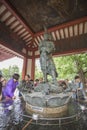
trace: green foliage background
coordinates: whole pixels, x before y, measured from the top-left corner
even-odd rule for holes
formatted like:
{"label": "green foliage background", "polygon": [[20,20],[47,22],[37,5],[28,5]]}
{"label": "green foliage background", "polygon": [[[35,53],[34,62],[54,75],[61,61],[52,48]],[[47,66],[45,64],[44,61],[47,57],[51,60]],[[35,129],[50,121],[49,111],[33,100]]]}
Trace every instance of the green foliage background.
{"label": "green foliage background", "polygon": [[[80,70],[82,70],[85,77],[87,77],[87,54],[85,53],[81,54],[79,54],[66,56],[62,56],[58,57],[57,55],[57,57],[53,57],[54,62],[58,73],[58,79],[66,79],[67,78],[72,80],[73,78],[74,80],[75,75],[79,74]],[[39,78],[44,76],[43,75],[39,67],[37,65],[36,67],[35,74],[35,78]]]}
{"label": "green foliage background", "polygon": [[[84,78],[87,78],[87,54],[85,53],[81,54],[79,54],[66,56],[62,56],[58,57],[60,56],[53,57],[54,62],[58,73],[58,80],[62,79],[66,79],[67,78],[71,80],[74,79],[75,75],[77,75],[78,74]],[[10,79],[15,72],[20,74],[20,81],[21,79],[22,73],[18,71],[20,70],[19,69],[17,65],[13,65],[15,66],[11,66],[7,69],[5,68],[1,70],[4,76],[7,80]],[[35,71],[35,79],[39,79],[39,78],[43,77],[42,71],[41,71],[40,67],[40,63],[38,64],[36,64]],[[51,78],[50,76],[49,79]]]}
{"label": "green foliage background", "polygon": [[20,80],[21,78],[21,73],[19,73],[19,67],[16,65],[12,66],[9,66],[9,68],[4,68],[1,70],[4,77],[4,78],[8,79],[7,80],[11,78],[14,73],[16,73],[20,74]]}

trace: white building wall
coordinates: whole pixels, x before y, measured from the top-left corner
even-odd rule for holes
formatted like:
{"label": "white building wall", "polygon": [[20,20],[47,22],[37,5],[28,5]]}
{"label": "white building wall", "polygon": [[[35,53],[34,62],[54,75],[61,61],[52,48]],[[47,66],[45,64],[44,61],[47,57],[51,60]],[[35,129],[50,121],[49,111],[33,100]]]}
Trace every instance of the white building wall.
{"label": "white building wall", "polygon": [[32,59],[28,59],[27,64],[27,72],[25,72],[31,76],[31,71],[32,63]]}

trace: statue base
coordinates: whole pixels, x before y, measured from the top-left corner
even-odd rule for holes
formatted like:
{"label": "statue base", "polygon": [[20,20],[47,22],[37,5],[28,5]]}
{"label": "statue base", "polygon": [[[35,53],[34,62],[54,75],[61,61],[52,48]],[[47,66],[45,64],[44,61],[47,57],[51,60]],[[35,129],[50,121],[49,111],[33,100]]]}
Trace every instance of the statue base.
{"label": "statue base", "polygon": [[26,103],[26,111],[30,114],[38,114],[40,118],[41,117],[61,117],[65,115],[66,115],[68,109],[68,105],[67,104],[59,107],[51,108],[47,107],[49,108],[43,107],[45,108],[34,106],[33,106],[30,104]]}
{"label": "statue base", "polygon": [[29,114],[33,115],[31,114],[37,114],[41,117],[60,117],[67,114],[68,106],[68,102],[70,101],[71,97],[72,96],[66,93],[58,93],[60,94],[51,93],[48,95],[46,95],[40,92],[34,92],[32,93],[28,93],[24,95],[24,98],[26,102],[26,110]]}

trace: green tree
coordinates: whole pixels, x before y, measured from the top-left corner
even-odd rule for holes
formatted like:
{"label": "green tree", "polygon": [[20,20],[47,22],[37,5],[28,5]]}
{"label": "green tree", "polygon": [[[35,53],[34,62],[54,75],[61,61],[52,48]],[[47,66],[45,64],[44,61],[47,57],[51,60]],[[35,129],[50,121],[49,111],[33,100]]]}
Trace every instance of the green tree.
{"label": "green tree", "polygon": [[73,79],[76,74],[78,74],[81,78],[84,83],[85,79],[85,78],[87,74],[87,60],[86,62],[87,54],[85,53],[81,54],[79,54],[67,56],[60,57],[54,58],[54,61],[56,65],[57,70],[59,74],[59,79],[64,78],[65,79],[66,78]]}
{"label": "green tree", "polygon": [[13,65],[15,66],[9,66],[9,68],[8,69],[4,68],[1,70],[4,76],[7,80],[11,78],[14,73],[19,73],[19,69],[17,65]]}
{"label": "green tree", "polygon": [[5,68],[4,68],[1,70],[5,78],[7,79],[11,78],[9,76],[9,70]]}
{"label": "green tree", "polygon": [[87,54],[85,52],[84,54],[80,54],[76,55],[73,56],[77,70],[77,73],[81,78],[83,82],[84,84],[85,82],[85,81],[87,70],[87,63],[86,58],[87,60]]}
{"label": "green tree", "polygon": [[[85,53],[81,54],[80,54],[65,56],[59,57],[55,57],[53,58],[58,74],[58,79],[64,79],[68,78],[70,79],[74,79],[75,75],[76,75],[78,74],[81,78],[83,81],[83,82],[85,81],[85,77],[87,77],[87,59],[86,61],[87,57],[87,54]],[[40,77],[41,74],[43,76],[41,71],[38,67],[36,68],[35,77]]]}
{"label": "green tree", "polygon": [[35,69],[35,79],[39,79],[39,78],[43,77],[43,75],[41,69],[36,66]]}
{"label": "green tree", "polygon": [[73,79],[74,75],[75,77],[76,71],[76,70],[74,62],[71,56],[64,56],[62,57],[58,57],[54,58],[55,65],[58,73],[58,79],[67,79],[65,78]]}

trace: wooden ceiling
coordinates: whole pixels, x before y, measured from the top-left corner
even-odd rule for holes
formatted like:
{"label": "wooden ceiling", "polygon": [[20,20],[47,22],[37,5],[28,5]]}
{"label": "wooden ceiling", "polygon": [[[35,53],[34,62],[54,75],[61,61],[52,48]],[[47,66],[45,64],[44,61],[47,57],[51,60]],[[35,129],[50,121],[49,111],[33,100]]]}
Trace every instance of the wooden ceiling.
{"label": "wooden ceiling", "polygon": [[13,51],[2,45],[0,45],[0,62],[6,59],[12,58],[16,56],[23,58],[22,57],[22,56]]}
{"label": "wooden ceiling", "polygon": [[[0,45],[0,61],[4,61],[2,60],[7,59],[14,57],[14,54],[9,51],[8,52],[8,48],[4,48],[6,47]],[[4,53],[3,54],[3,52],[4,52]]]}
{"label": "wooden ceiling", "polygon": [[[44,39],[43,35],[44,33],[43,27],[44,25],[48,28],[48,32],[50,32],[52,36],[56,46],[62,41],[63,41],[63,43],[68,39],[70,39],[84,35],[86,35],[87,33],[87,0],[72,0],[74,1],[66,0],[20,0],[0,0],[0,27],[2,31],[0,36],[0,41],[3,41],[4,41],[5,44],[4,45],[12,49],[15,51],[19,49],[19,53],[20,53],[23,55],[33,56],[34,55],[37,57],[39,53],[38,52],[38,46],[40,42],[40,41]],[[15,41],[14,44],[7,38],[5,36],[5,34],[11,37],[11,39]],[[63,46],[67,46],[69,44],[63,44]],[[6,31],[8,32],[10,33],[6,33]],[[3,34],[4,36],[2,36],[2,32]],[[5,41],[3,39],[7,39]],[[86,46],[85,48],[82,49],[86,49]],[[3,46],[2,42],[0,44],[2,44]],[[16,48],[14,46],[15,44]],[[56,52],[58,51],[57,49]],[[64,54],[64,49],[63,52]],[[8,46],[7,44],[8,42]],[[16,45],[17,43],[17,47]]]}
{"label": "wooden ceiling", "polygon": [[87,0],[21,0],[23,1],[19,0],[8,0],[10,4],[14,9],[17,13],[18,14],[20,15],[23,20],[24,18],[24,20],[28,26],[29,27],[31,28],[32,32],[36,33],[42,31],[43,31],[43,25],[46,25],[47,28],[49,28],[59,25],[63,23],[65,23],[69,21],[76,20],[74,19],[80,18],[86,15],[87,15]]}

